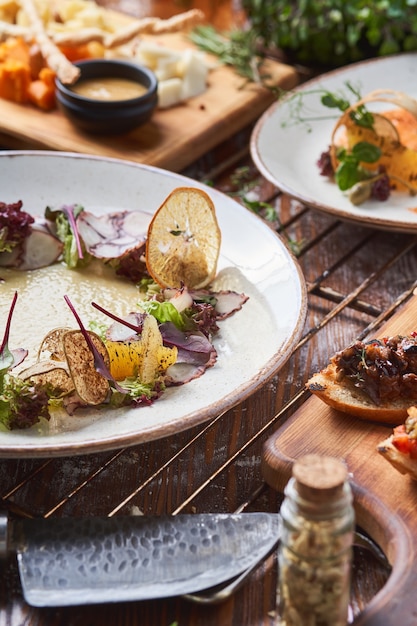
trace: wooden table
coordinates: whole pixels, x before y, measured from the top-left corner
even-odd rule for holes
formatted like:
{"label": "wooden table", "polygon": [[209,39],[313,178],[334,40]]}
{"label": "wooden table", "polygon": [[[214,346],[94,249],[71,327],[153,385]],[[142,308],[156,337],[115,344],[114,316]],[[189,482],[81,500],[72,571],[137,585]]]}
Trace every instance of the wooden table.
{"label": "wooden table", "polygon": [[[211,181],[217,189],[234,194],[239,202],[251,189],[251,194],[275,207],[277,219],[271,224],[295,251],[307,283],[308,295],[308,312],[302,339],[280,372],[246,401],[209,423],[167,438],[126,449],[71,458],[0,460],[0,494],[3,505],[19,516],[38,517],[104,515],[129,515],[134,507],[149,515],[205,512],[278,511],[282,495],[265,482],[261,469],[264,446],[308,398],[304,385],[309,376],[326,363],[330,355],[370,329],[375,329],[411,296],[417,276],[416,235],[384,232],[343,222],[305,207],[285,196],[259,175],[249,157],[249,141],[251,129],[250,125],[188,166],[182,173],[199,180]],[[16,565],[12,556],[5,564],[0,577],[0,626],[100,626],[104,625],[179,626],[247,626],[274,625],[277,620],[276,592],[277,584],[276,556],[272,555],[242,588],[220,605],[200,607],[181,599],[54,609],[37,609],[27,606],[23,600]],[[388,572],[367,550],[355,549],[351,618],[358,620],[375,595],[386,583]]]}

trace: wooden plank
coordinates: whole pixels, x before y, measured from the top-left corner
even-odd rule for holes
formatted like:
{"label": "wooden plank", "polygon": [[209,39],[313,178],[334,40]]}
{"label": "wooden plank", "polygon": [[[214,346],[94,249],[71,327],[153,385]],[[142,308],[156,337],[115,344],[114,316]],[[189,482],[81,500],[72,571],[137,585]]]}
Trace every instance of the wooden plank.
{"label": "wooden plank", "polygon": [[[374,598],[353,624],[360,626],[397,625],[408,626],[414,624],[417,611],[417,598],[415,591],[417,580],[417,555],[415,538],[417,531],[417,483],[408,476],[403,475],[393,468],[376,450],[377,445],[392,432],[392,428],[385,425],[359,420],[330,408],[312,395],[265,444],[262,466],[264,477],[271,486],[282,492],[291,474],[291,467],[294,459],[311,452],[344,458],[352,475],[352,485],[354,492],[357,521],[380,545],[386,554],[392,566],[392,573],[386,585]],[[408,334],[417,329],[417,298],[415,294],[374,336],[380,337],[397,334]]]}
{"label": "wooden plank", "polygon": [[[44,112],[29,105],[20,105],[0,99],[0,137],[3,147],[43,149],[86,153],[141,162],[175,171],[180,171],[208,151],[257,119],[277,99],[272,91],[253,83],[243,85],[244,81],[230,67],[218,66],[209,72],[207,90],[201,95],[169,109],[157,111],[149,122],[127,134],[116,136],[104,136],[90,135],[79,130],[59,111]],[[298,82],[298,75],[294,68],[271,60],[267,71],[273,74],[273,84],[284,90],[292,89]],[[182,33],[151,37],[154,41],[178,50],[191,45]]]}

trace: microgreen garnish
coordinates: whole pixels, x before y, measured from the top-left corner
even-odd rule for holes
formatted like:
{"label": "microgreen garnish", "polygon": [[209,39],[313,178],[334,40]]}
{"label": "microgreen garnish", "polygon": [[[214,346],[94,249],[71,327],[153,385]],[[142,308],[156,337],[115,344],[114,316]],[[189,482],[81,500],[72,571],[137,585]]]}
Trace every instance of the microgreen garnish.
{"label": "microgreen garnish", "polygon": [[[372,113],[368,111],[365,105],[361,104],[349,113],[350,118],[355,122],[355,124],[364,128],[373,128],[374,121],[374,117]],[[321,98],[321,103],[328,108],[336,108],[342,112],[345,112],[351,105],[350,101],[342,96],[338,96],[337,94],[327,91],[325,91]],[[345,84],[347,89],[354,95],[356,101],[360,100],[361,96],[360,92],[348,81]]]}
{"label": "microgreen garnish", "polygon": [[374,117],[372,113],[366,109],[365,105],[360,105],[349,113],[350,118],[354,121],[356,125],[365,128],[372,129],[374,125]]}
{"label": "microgreen garnish", "polygon": [[333,93],[325,91],[321,98],[321,103],[328,108],[336,108],[342,112],[349,108],[350,104],[348,100],[343,97],[340,97]]}
{"label": "microgreen garnish", "polygon": [[[319,89],[299,91],[291,94],[287,102],[289,107],[290,112],[289,119],[283,121],[281,126],[286,127],[295,124],[303,123],[307,125],[307,129],[311,131],[310,123],[312,122],[329,119],[329,115],[318,115],[309,113],[309,108],[307,100],[308,96],[316,94],[320,97],[320,103],[328,109],[333,109],[345,113],[353,104],[344,93],[331,92],[325,89]],[[372,129],[374,124],[374,115],[366,108],[365,104],[360,104],[349,112],[349,116],[356,125],[365,128]],[[350,82],[346,80],[345,85],[347,90],[354,98],[354,102],[360,101],[361,97],[360,91]]]}

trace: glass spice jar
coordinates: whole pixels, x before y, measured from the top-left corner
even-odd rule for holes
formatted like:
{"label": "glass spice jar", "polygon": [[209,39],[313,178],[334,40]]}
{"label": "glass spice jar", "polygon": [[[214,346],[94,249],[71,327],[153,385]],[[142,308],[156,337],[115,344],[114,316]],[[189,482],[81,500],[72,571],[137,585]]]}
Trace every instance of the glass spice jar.
{"label": "glass spice jar", "polygon": [[280,548],[278,553],[279,573],[279,605],[280,625],[285,626],[346,626],[349,604],[353,537],[355,519],[350,485],[346,466],[338,459],[313,455],[308,455],[294,462],[292,476],[285,489],[285,497],[280,510],[282,528]]}

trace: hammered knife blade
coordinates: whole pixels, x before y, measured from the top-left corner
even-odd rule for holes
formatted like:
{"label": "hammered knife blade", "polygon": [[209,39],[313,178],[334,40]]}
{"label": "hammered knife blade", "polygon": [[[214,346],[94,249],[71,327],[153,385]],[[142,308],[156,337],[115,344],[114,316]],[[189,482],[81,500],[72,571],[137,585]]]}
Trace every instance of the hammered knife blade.
{"label": "hammered knife blade", "polygon": [[238,514],[203,514],[156,517],[138,516],[31,519],[10,520],[6,515],[0,515],[0,552],[15,551],[25,600],[32,606],[63,606],[153,599],[195,593],[227,581],[238,575],[268,554],[278,542],[280,532],[279,515],[272,513],[242,513]]}

